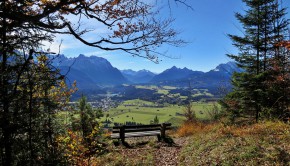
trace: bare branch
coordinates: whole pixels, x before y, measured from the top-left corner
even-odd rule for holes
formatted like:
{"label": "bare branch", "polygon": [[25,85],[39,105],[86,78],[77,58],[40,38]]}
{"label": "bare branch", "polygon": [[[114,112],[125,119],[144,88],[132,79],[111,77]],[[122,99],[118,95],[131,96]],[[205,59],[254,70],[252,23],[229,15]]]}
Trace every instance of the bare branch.
{"label": "bare branch", "polygon": [[[161,20],[156,18],[159,14],[153,10],[157,7],[150,5],[143,1],[139,0],[131,0],[113,1],[101,1],[97,0],[87,1],[67,0],[69,1],[58,1],[54,2],[50,1],[33,1],[29,3],[13,3],[8,0],[10,10],[5,15],[8,20],[8,33],[11,37],[10,42],[15,44],[11,47],[17,48],[18,39],[22,40],[22,44],[29,41],[36,41],[34,47],[45,41],[53,41],[55,34],[66,34],[71,35],[86,45],[109,51],[120,50],[135,56],[143,57],[152,60],[157,60],[157,56],[165,55],[158,52],[157,48],[165,44],[177,46],[187,43],[182,40],[176,38],[179,33],[170,27],[174,20],[170,19]],[[83,19],[97,23],[100,28],[107,28],[108,34],[96,37],[94,41],[90,41],[84,37],[91,30],[81,24]],[[180,3],[188,7],[185,0],[175,0],[176,3]],[[76,18],[78,22],[73,22],[72,17]],[[4,14],[0,12],[0,18],[4,17]]]}

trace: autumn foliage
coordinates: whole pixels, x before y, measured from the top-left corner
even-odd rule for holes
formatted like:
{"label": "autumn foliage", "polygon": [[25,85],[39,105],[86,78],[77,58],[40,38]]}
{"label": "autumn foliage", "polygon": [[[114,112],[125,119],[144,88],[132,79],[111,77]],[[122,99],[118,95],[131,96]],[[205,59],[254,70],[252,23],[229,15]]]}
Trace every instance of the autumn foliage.
{"label": "autumn foliage", "polygon": [[290,50],[290,41],[284,41],[277,43],[276,46],[279,47],[283,47],[289,50]]}
{"label": "autumn foliage", "polygon": [[182,124],[178,129],[176,133],[176,136],[181,137],[190,136],[201,132],[205,133],[211,129],[212,127],[216,125],[217,124],[207,124],[200,122],[186,122]]}
{"label": "autumn foliage", "polygon": [[[58,136],[57,141],[60,150],[63,151],[63,155],[65,160],[67,164],[71,165],[86,166],[92,166],[96,164],[97,162],[97,157],[104,152],[105,148],[104,150],[103,144],[99,142],[99,138],[102,137],[100,130],[100,128],[96,127],[95,127],[91,133],[85,138],[83,137],[81,133],[76,131],[68,130],[66,135],[64,135]],[[93,140],[90,142],[86,142],[87,139]]]}
{"label": "autumn foliage", "polygon": [[282,122],[265,121],[254,124],[240,126],[234,125],[228,126],[218,123],[211,125],[204,126],[204,132],[201,130],[193,134],[188,140],[188,144],[184,146],[179,159],[180,165],[206,165],[210,164],[221,165],[286,165],[290,162],[289,153],[290,128],[289,125]]}

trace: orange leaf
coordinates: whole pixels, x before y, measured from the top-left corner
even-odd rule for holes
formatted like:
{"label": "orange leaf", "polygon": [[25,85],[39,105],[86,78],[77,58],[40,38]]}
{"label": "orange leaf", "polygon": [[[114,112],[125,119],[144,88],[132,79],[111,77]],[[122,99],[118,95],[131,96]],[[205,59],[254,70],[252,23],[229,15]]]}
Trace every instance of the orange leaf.
{"label": "orange leaf", "polygon": [[121,1],[119,0],[115,0],[110,4],[115,5],[117,4]]}

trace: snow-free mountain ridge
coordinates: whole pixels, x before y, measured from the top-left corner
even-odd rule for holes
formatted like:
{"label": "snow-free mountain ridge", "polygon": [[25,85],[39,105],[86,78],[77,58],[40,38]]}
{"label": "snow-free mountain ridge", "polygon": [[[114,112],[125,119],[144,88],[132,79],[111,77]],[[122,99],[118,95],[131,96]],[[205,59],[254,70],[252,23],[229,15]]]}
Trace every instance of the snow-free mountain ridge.
{"label": "snow-free mountain ridge", "polygon": [[76,80],[77,84],[78,87],[82,89],[88,89],[93,88],[98,85],[117,85],[125,83],[128,83],[128,81],[117,68],[114,67],[104,58],[93,56],[88,57],[82,54],[81,53],[78,57],[72,58],[68,58],[62,55],[54,59],[53,63],[56,67],[60,69],[62,74],[67,74],[67,80],[72,81]]}
{"label": "snow-free mountain ridge", "polygon": [[121,70],[121,71],[125,78],[126,78],[132,83],[149,83],[156,74],[148,70],[142,69],[144,70],[134,71],[130,69],[126,69],[128,70]]}
{"label": "snow-free mountain ridge", "polygon": [[56,58],[54,58],[53,63],[56,67],[60,69],[61,73],[67,75],[67,82],[72,83],[75,79],[79,89],[92,89],[97,88],[100,86],[109,86],[125,84],[145,84],[168,85],[183,87],[184,86],[188,86],[188,83],[191,82],[192,86],[196,88],[217,88],[221,82],[226,82],[230,85],[230,78],[233,72],[239,72],[243,71],[233,62],[230,62],[223,64],[218,65],[215,69],[208,71],[210,72],[194,71],[187,68],[177,68],[175,65],[171,68],[166,70],[159,74],[156,74],[148,70],[134,71],[130,69],[124,70],[119,70],[111,65],[109,61],[104,58],[93,56],[88,57],[82,54],[77,57],[73,58],[68,58],[63,55],[60,55]]}

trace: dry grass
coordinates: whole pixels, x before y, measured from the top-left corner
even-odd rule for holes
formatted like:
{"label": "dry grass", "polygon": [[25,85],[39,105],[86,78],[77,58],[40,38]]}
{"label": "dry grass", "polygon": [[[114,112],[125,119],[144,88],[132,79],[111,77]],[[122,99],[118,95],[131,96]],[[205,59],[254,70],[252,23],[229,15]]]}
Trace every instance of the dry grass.
{"label": "dry grass", "polygon": [[174,135],[175,136],[179,137],[183,137],[190,136],[195,134],[206,133],[211,131],[215,128],[217,128],[217,124],[207,124],[200,122],[191,122],[193,123],[188,122],[183,124],[178,128],[178,129]]}
{"label": "dry grass", "polygon": [[273,134],[271,135],[281,135],[290,134],[289,128],[289,124],[284,123],[279,121],[275,122],[267,121],[266,122],[262,122],[250,125],[239,126],[233,125],[224,125],[220,123],[212,123],[208,124],[200,122],[189,123],[185,123],[180,126],[175,133],[174,136],[181,137],[190,136],[198,134],[205,134],[209,132],[217,132],[220,136],[225,135],[232,135],[238,137],[246,136],[253,135],[251,136],[257,135],[257,136]]}
{"label": "dry grass", "polygon": [[232,135],[237,137],[252,136],[259,136],[274,135],[278,136],[279,135],[284,135],[288,133],[289,135],[289,124],[286,124],[282,122],[276,121],[278,122],[272,122],[268,121],[266,122],[261,122],[256,124],[244,126],[240,127],[241,126],[231,126],[221,127],[219,130],[220,134],[232,134]]}
{"label": "dry grass", "polygon": [[193,125],[185,124],[176,132],[182,136],[191,134],[190,142],[184,148],[180,157],[180,161],[181,165],[290,165],[290,125],[280,122],[272,122],[268,121],[251,125],[239,126],[225,126],[221,124]]}

